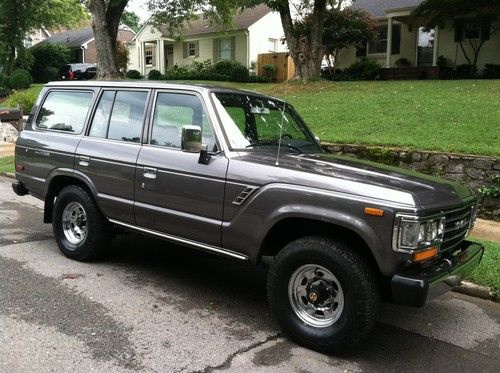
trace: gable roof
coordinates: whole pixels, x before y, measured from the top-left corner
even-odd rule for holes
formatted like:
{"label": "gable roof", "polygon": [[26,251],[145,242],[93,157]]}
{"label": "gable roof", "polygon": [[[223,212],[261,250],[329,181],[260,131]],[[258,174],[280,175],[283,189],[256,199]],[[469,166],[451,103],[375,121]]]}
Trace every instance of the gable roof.
{"label": "gable roof", "polygon": [[[232,31],[241,30],[245,30],[272,11],[267,5],[261,4],[238,12],[234,17]],[[213,33],[223,31],[223,28],[217,25],[210,24],[209,20],[202,15],[197,19],[193,20],[184,24],[183,36],[190,36],[202,34]],[[168,34],[168,25],[163,25],[158,27],[159,31],[164,35]]]}
{"label": "gable roof", "polygon": [[358,0],[354,2],[354,7],[357,9],[362,9],[368,12],[372,17],[377,18],[385,18],[387,10],[409,8],[416,7],[424,1],[422,0],[365,0]]}
{"label": "gable roof", "polygon": [[42,42],[46,43],[59,44],[70,48],[74,47],[78,47],[84,44],[90,40],[94,38],[93,32],[92,28],[82,28],[84,29],[73,30],[59,33],[55,34],[48,38],[47,38]]}

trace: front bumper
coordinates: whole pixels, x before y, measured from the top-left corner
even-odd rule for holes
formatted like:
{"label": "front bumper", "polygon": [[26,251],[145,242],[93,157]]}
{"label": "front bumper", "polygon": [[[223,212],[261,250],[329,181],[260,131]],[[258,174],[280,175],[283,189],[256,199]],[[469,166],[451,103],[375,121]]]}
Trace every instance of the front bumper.
{"label": "front bumper", "polygon": [[480,244],[464,241],[460,251],[455,254],[444,257],[437,263],[431,267],[418,273],[406,274],[397,274],[392,277],[391,282],[391,290],[393,303],[409,306],[420,307],[428,300],[441,295],[459,285],[463,279],[468,277],[480,262],[485,248]]}

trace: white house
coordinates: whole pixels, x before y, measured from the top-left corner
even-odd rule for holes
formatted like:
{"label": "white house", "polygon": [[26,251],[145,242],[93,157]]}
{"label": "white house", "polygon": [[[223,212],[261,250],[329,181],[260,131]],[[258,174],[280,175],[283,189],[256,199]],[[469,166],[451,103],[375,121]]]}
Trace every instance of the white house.
{"label": "white house", "polygon": [[215,61],[226,59],[239,61],[248,68],[252,62],[256,62],[259,53],[280,52],[285,51],[286,47],[280,42],[284,35],[279,13],[273,11],[265,5],[259,5],[244,10],[236,14],[233,20],[233,30],[224,31],[220,28],[210,24],[208,20],[201,16],[197,19],[186,24],[184,28],[182,40],[177,40],[167,37],[168,33],[165,26],[156,28],[147,22],[128,45],[129,51],[129,70],[134,69],[145,75],[152,69],[159,70],[163,73],[174,66],[188,65],[195,61],[204,61],[208,59]]}

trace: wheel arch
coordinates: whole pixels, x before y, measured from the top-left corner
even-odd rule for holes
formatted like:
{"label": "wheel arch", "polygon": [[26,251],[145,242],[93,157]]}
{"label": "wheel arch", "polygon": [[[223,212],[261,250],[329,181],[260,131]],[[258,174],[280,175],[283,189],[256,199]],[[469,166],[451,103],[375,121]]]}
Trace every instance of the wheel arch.
{"label": "wheel arch", "polygon": [[53,172],[47,180],[47,187],[44,200],[44,217],[43,219],[44,223],[51,223],[55,199],[61,190],[67,186],[72,185],[76,185],[87,191],[92,198],[97,201],[96,195],[97,193],[95,187],[87,177],[83,174],[78,173],[71,170],[58,170],[57,172]]}

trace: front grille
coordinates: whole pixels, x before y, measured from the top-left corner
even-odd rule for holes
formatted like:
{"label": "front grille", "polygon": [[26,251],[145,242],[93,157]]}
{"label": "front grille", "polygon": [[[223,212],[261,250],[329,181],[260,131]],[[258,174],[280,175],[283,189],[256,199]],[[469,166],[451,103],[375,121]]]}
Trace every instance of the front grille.
{"label": "front grille", "polygon": [[458,247],[465,238],[469,229],[470,223],[472,216],[472,207],[471,205],[458,209],[447,211],[445,211],[445,228],[443,237],[443,241],[441,245],[441,252],[449,252]]}

